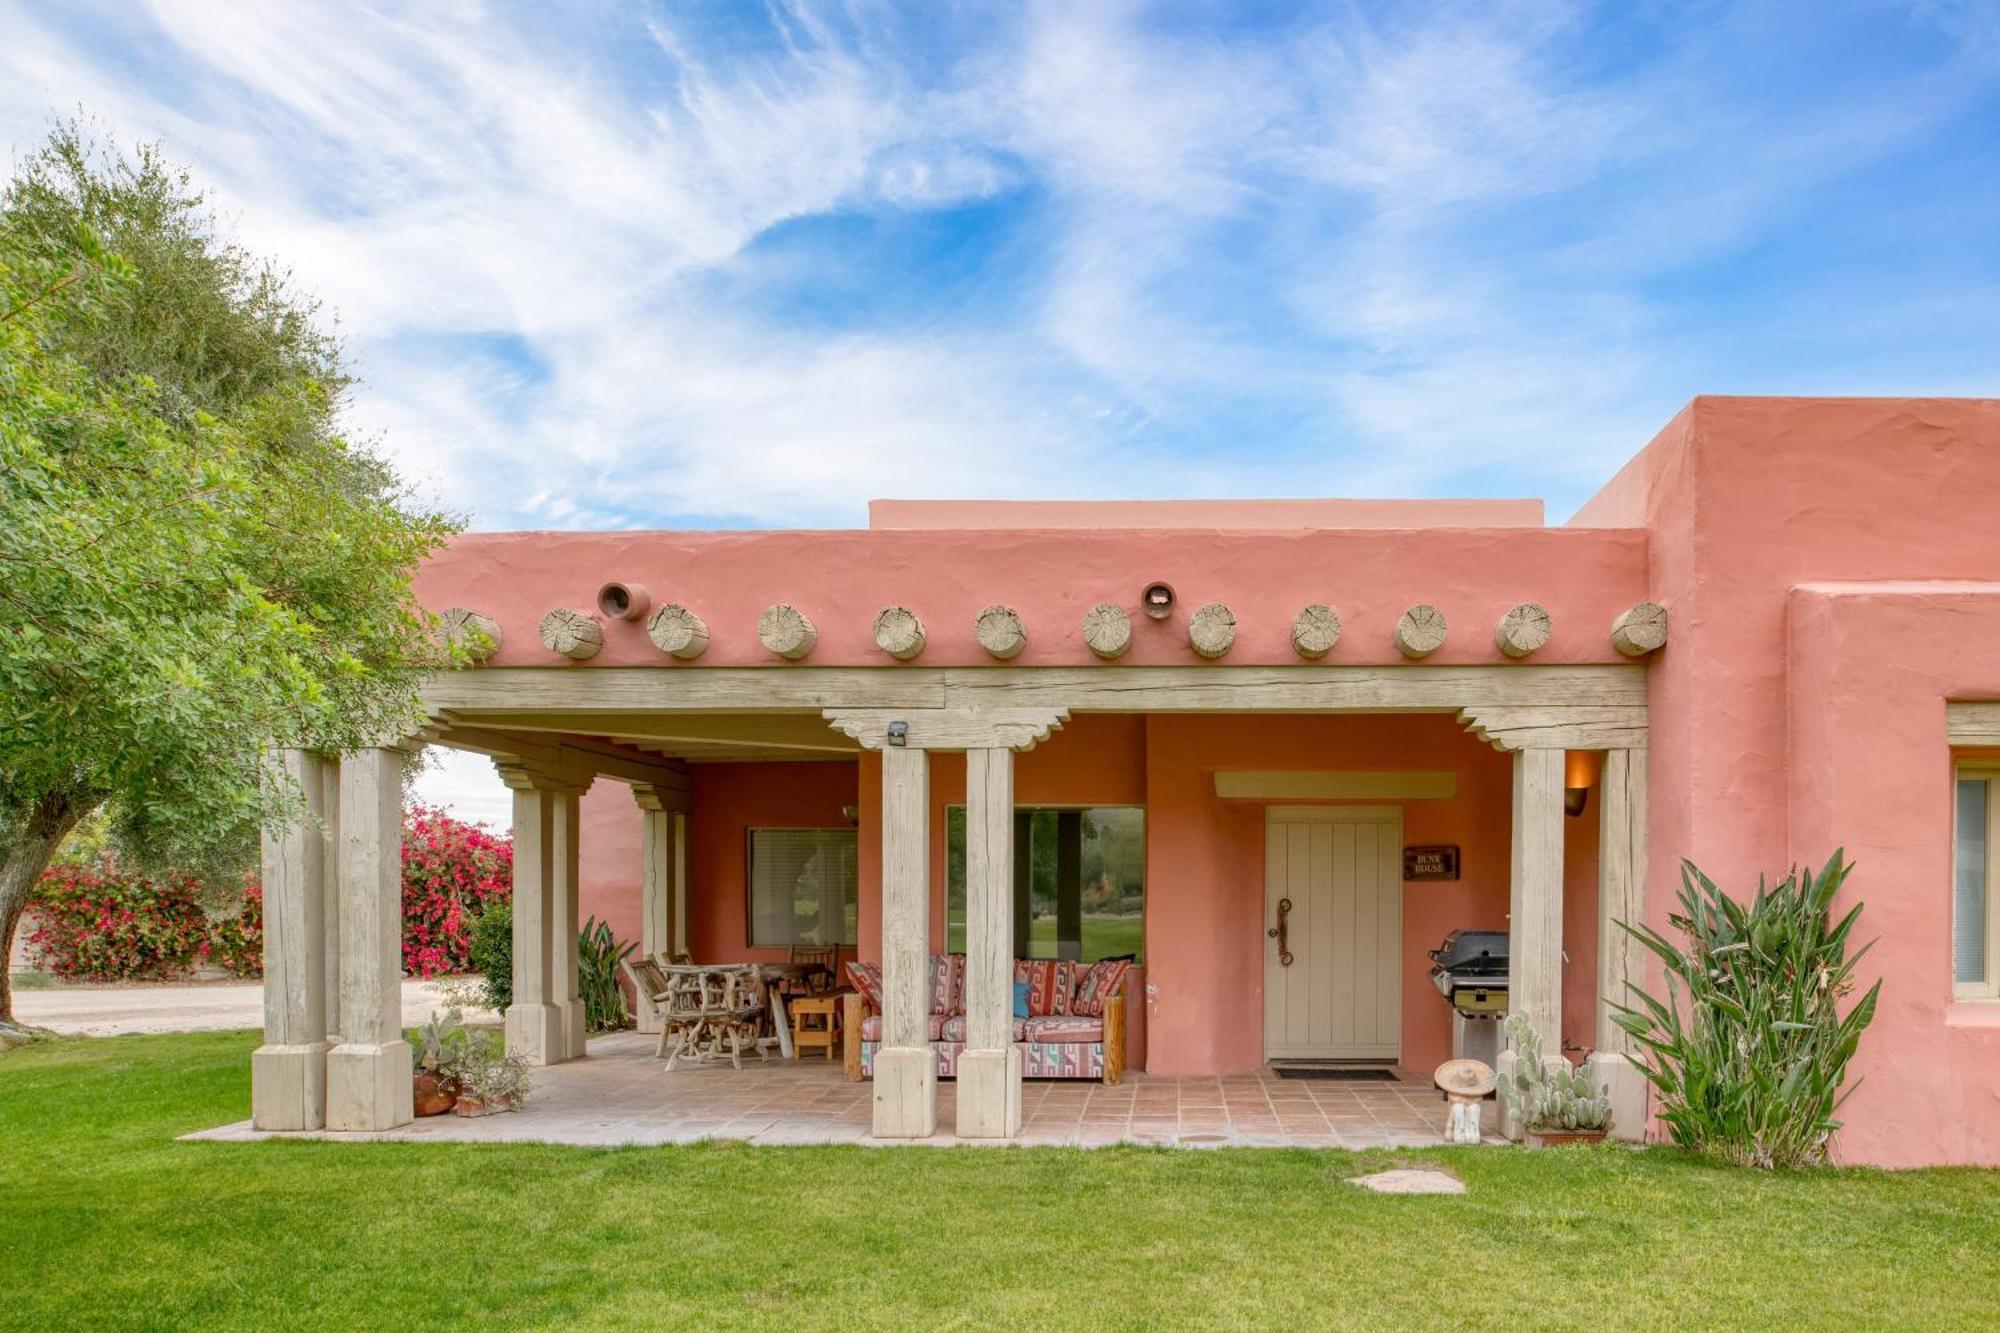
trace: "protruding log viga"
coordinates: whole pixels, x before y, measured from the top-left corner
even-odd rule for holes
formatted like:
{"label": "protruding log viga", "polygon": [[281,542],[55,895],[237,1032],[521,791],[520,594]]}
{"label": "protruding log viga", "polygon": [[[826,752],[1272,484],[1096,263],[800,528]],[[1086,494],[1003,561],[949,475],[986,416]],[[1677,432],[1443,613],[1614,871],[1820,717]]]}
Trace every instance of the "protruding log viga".
{"label": "protruding log viga", "polygon": [[1027,638],[1022,620],[1013,608],[999,603],[983,608],[975,622],[975,635],[981,647],[991,656],[1000,660],[1008,660],[1018,655],[1025,646]]}
{"label": "protruding log viga", "polygon": [[1236,635],[1236,619],[1230,608],[1221,603],[1209,603],[1198,608],[1190,618],[1188,632],[1190,646],[1201,657],[1212,660],[1223,657],[1233,645]]}
{"label": "protruding log viga", "polygon": [[1291,636],[1294,649],[1301,656],[1310,660],[1316,660],[1326,655],[1338,642],[1342,628],[1341,620],[1335,610],[1325,604],[1313,604],[1302,609],[1295,619]]}
{"label": "protruding log viga", "polygon": [[664,653],[679,660],[691,660],[700,657],[710,643],[709,630],[703,618],[682,605],[667,603],[655,610],[647,622],[647,633],[654,644]]}
{"label": "protruding log viga", "polygon": [[816,629],[805,614],[789,604],[780,603],[767,608],[758,619],[757,633],[760,641],[771,653],[788,660],[799,660],[812,651],[817,639]]}
{"label": "protruding log viga", "polygon": [[1429,655],[1444,643],[1448,631],[1444,614],[1431,604],[1420,604],[1409,608],[1399,619],[1394,632],[1394,640],[1399,651],[1407,658],[1420,659]]}
{"label": "protruding log viga", "polygon": [[923,624],[913,611],[898,605],[891,605],[878,613],[873,626],[873,636],[878,648],[899,661],[911,660],[920,654],[925,646],[926,636]]}
{"label": "protruding log viga", "polygon": [[1497,625],[1495,636],[1497,646],[1505,655],[1515,658],[1525,657],[1542,648],[1549,640],[1552,630],[1551,617],[1545,608],[1535,603],[1523,603],[1510,609]]}
{"label": "protruding log viga", "polygon": [[503,636],[500,624],[492,618],[463,607],[450,607],[441,613],[439,619],[441,632],[447,643],[463,647],[472,662],[483,662],[491,658],[501,645]]}
{"label": "protruding log viga", "polygon": [[1082,630],[1085,643],[1096,656],[1109,660],[1122,656],[1130,647],[1132,630],[1130,616],[1123,608],[1108,602],[1100,602],[1089,609],[1083,618]]}
{"label": "protruding log viga", "polygon": [[1648,601],[1637,604],[1614,620],[1611,630],[1611,640],[1616,652],[1629,657],[1644,656],[1664,646],[1668,636],[1668,617],[1666,609],[1658,603]]}
{"label": "protruding log viga", "polygon": [[594,617],[577,610],[559,607],[548,612],[539,623],[540,640],[551,651],[578,660],[590,659],[599,652],[604,643],[602,626]]}

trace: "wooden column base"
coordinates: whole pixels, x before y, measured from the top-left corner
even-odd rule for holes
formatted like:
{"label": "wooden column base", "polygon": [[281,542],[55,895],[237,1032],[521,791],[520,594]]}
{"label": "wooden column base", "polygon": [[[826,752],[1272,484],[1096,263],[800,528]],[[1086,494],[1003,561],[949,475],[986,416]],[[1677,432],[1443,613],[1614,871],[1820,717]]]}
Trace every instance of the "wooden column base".
{"label": "wooden column base", "polygon": [[1022,1052],[1011,1044],[1003,1050],[963,1050],[956,1064],[957,1137],[963,1138],[1005,1139],[1019,1136],[1021,1125]]}
{"label": "wooden column base", "polygon": [[586,1017],[583,1003],[580,999],[554,1001],[549,1006],[554,1012],[552,1027],[559,1045],[551,1050],[548,1064],[582,1058],[586,1053],[587,1036]]}
{"label": "wooden column base", "polygon": [[1586,1059],[1586,1066],[1593,1089],[1606,1089],[1611,1103],[1612,1125],[1609,1137],[1620,1141],[1640,1143],[1645,1141],[1650,1109],[1650,1087],[1644,1075],[1629,1057],[1619,1053],[1598,1051]]}
{"label": "wooden column base", "polygon": [[567,1034],[562,1010],[554,1004],[516,1002],[505,1013],[505,1045],[507,1053],[520,1055],[532,1065],[547,1065],[560,1062],[566,1058]]}
{"label": "wooden column base", "polygon": [[915,1139],[932,1137],[936,1130],[936,1054],[928,1045],[912,1047],[884,1047],[877,1050],[873,1063],[873,1134],[876,1138]]}
{"label": "wooden column base", "polygon": [[314,1131],[324,1127],[326,1102],[327,1042],[299,1045],[263,1045],[252,1054],[252,1127],[261,1131]]}
{"label": "wooden column base", "polygon": [[413,1053],[408,1043],[400,1040],[381,1044],[343,1044],[327,1052],[327,1100],[326,1129],[338,1131],[384,1131],[413,1121]]}

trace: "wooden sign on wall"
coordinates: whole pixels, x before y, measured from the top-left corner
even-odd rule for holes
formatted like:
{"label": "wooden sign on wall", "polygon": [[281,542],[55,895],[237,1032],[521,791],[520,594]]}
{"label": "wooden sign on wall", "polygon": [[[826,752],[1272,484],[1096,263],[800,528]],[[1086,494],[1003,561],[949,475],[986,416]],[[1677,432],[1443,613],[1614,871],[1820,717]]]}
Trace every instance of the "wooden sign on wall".
{"label": "wooden sign on wall", "polygon": [[1455,881],[1459,879],[1460,850],[1458,845],[1417,845],[1404,848],[1404,881]]}

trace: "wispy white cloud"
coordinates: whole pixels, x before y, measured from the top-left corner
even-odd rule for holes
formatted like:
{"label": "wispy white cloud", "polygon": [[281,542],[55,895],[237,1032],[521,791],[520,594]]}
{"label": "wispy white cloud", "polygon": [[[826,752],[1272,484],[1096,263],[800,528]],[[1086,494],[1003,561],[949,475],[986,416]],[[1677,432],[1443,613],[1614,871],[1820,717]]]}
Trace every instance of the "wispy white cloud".
{"label": "wispy white cloud", "polygon": [[[1345,493],[1554,488],[1560,513],[1691,393],[1711,386],[1738,326],[1710,287],[1697,314],[1672,287],[1796,229],[1813,193],[1927,142],[1992,97],[1976,8],[1919,5],[1906,50],[1878,69],[1863,55],[1775,90],[1757,72],[1782,57],[1833,62],[1761,5],[1653,22],[1650,8],[1523,4],[1329,9],[1256,25],[1119,3],[941,10],[775,2],[762,16],[698,9],[589,10],[567,28],[548,12],[482,4],[225,6],[161,0],[116,20],[0,2],[0,130],[24,148],[49,115],[82,103],[122,135],[156,135],[198,168],[247,242],[283,257],[339,313],[364,379],[353,420],[480,526],[857,522],[873,494]],[[947,230],[963,215],[957,287],[929,286],[941,261],[901,221]],[[1875,383],[1936,384],[1899,362],[1869,368]]]}

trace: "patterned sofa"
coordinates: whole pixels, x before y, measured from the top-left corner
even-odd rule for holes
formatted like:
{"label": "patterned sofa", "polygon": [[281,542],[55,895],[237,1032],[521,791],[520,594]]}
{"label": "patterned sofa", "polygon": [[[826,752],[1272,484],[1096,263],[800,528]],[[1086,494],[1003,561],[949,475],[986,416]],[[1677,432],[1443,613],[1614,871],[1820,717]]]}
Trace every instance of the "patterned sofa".
{"label": "patterned sofa", "polygon": [[[1127,1067],[1143,1060],[1135,1038],[1141,1031],[1143,970],[1125,959],[1088,964],[1066,960],[1017,960],[1015,983],[1026,983],[1029,1018],[1014,1018],[1014,1045],[1022,1052],[1024,1078],[1096,1079],[1117,1085]],[[928,1034],[941,1077],[955,1077],[956,1061],[965,1044],[964,955],[933,954],[927,966]],[[845,1071],[851,1081],[871,1077],[874,1056],[881,1043],[881,974],[875,964],[848,963],[854,989],[845,995],[843,1016]]]}

